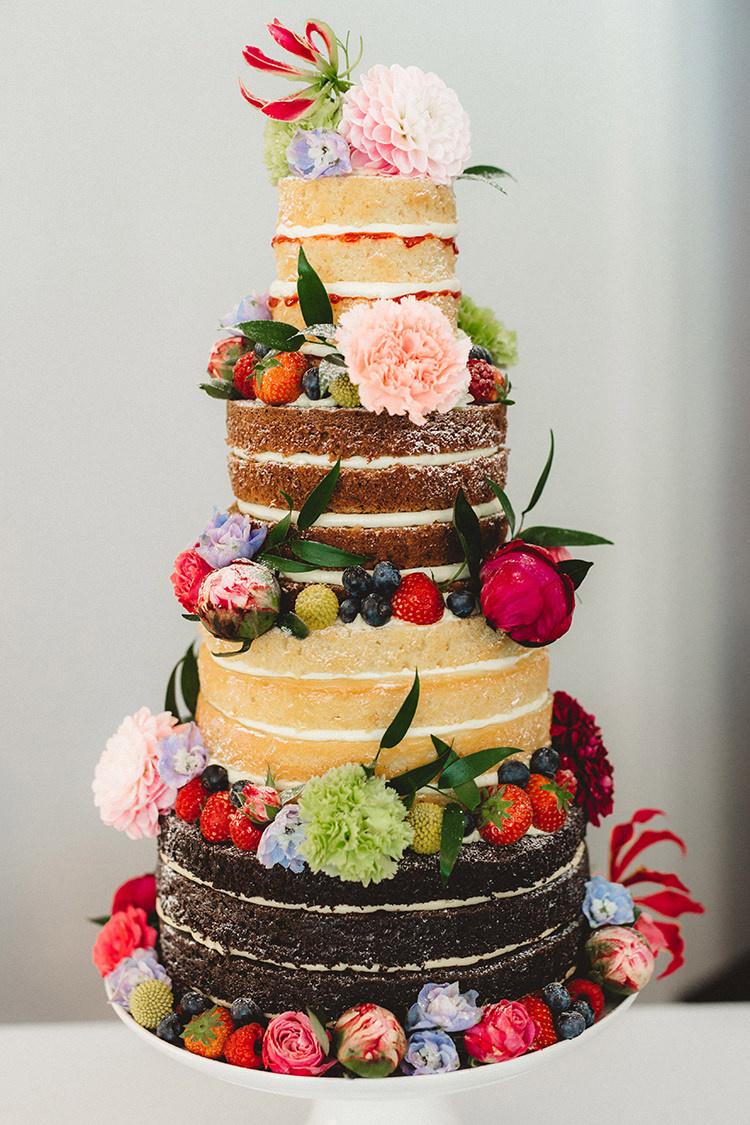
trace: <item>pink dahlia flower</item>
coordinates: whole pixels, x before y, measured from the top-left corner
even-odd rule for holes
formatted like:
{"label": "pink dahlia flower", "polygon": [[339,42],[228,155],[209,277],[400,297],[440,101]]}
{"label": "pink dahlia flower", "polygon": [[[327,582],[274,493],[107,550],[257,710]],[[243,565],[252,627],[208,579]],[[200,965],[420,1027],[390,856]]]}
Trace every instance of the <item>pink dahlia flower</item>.
{"label": "pink dahlia flower", "polygon": [[345,359],[350,379],[358,387],[361,403],[369,412],[407,415],[414,424],[423,425],[430,412],[445,413],[455,406],[467,391],[470,377],[467,362],[471,342],[467,337],[457,338],[446,316],[434,304],[409,297],[400,302],[378,300],[371,304],[357,304],[343,314],[338,326],[337,341]]}
{"label": "pink dahlia flower", "polygon": [[435,74],[416,67],[388,66],[379,64],[372,67],[344,96],[340,129],[352,149],[351,162],[354,169],[381,174],[411,177],[428,177],[438,183],[448,184],[462,172],[470,156],[470,122],[455,93]]}
{"label": "pink dahlia flower", "polygon": [[157,836],[159,814],[173,808],[178,789],[165,783],[158,771],[159,741],[171,734],[178,720],[167,711],[154,715],[145,707],[125,718],[115,734],[109,739],[96,767],[93,784],[94,800],[104,823],[126,833],[132,839]]}
{"label": "pink dahlia flower", "polygon": [[638,929],[622,926],[604,926],[594,931],[586,943],[586,950],[591,963],[592,977],[611,992],[627,995],[640,991],[650,981],[654,968],[654,955],[647,939]]}
{"label": "pink dahlia flower", "polygon": [[490,1063],[506,1061],[523,1055],[529,1050],[537,1034],[537,1025],[521,1002],[505,1000],[486,1006],[483,1011],[482,1020],[466,1031],[464,1042],[468,1054],[482,1063]]}
{"label": "pink dahlia flower", "polygon": [[125,910],[114,913],[102,927],[93,946],[92,961],[102,977],[107,976],[124,958],[129,957],[138,949],[152,949],[156,943],[156,930],[147,924],[147,915],[143,909],[128,905]]}
{"label": "pink dahlia flower", "polygon": [[302,1012],[287,1011],[278,1015],[271,1019],[265,1031],[262,1046],[262,1063],[267,1069],[277,1073],[310,1076],[319,1076],[336,1064],[334,1059],[328,1059],[318,1039],[308,1016]]}
{"label": "pink dahlia flower", "polygon": [[393,1013],[386,1009],[372,1003],[362,1003],[347,1010],[337,1021],[335,1027],[338,1060],[348,1069],[363,1077],[383,1077],[392,1074],[404,1057],[407,1047],[405,1032]]}

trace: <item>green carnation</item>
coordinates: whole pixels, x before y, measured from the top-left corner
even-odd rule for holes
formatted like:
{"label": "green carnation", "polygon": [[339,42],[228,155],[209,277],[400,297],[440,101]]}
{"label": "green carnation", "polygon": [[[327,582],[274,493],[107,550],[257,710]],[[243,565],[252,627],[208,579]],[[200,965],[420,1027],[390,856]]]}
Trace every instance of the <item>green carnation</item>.
{"label": "green carnation", "polygon": [[274,184],[280,179],[290,174],[286,153],[289,144],[296,131],[316,128],[337,129],[341,116],[341,104],[329,102],[319,106],[315,106],[307,116],[300,120],[286,122],[269,119],[266,124],[264,134],[264,161]]}
{"label": "green carnation", "polygon": [[299,849],[312,871],[368,886],[393,876],[398,861],[413,838],[413,830],[406,820],[407,810],[394,790],[387,787],[382,777],[369,777],[361,765],[348,764],[334,768],[307,783],[299,800],[300,816],[305,835]]}
{"label": "green carnation", "polygon": [[495,364],[503,369],[515,365],[518,359],[517,350],[517,333],[506,328],[490,308],[477,306],[473,300],[465,295],[460,298],[458,321],[458,327],[468,335],[474,344],[485,348],[492,354]]}

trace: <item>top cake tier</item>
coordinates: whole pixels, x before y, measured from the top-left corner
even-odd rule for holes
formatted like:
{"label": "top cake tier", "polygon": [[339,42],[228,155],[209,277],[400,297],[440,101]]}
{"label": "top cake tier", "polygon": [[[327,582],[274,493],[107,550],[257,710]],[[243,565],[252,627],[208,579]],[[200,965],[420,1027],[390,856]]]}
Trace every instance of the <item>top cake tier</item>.
{"label": "top cake tier", "polygon": [[278,223],[274,239],[277,276],[270,288],[272,317],[303,327],[296,289],[298,255],[300,245],[328,291],[335,319],[354,304],[385,298],[398,300],[409,295],[436,303],[456,326],[461,287],[455,273],[457,224],[454,189],[425,180],[396,177],[348,175],[308,180],[290,177],[280,181]]}

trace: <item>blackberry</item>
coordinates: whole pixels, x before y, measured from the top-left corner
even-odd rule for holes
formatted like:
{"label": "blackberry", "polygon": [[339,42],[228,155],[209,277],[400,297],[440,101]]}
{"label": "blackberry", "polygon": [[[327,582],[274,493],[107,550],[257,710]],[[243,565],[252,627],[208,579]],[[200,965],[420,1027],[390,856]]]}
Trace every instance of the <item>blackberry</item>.
{"label": "blackberry", "polygon": [[305,394],[311,400],[319,400],[321,396],[321,390],[318,369],[315,367],[310,367],[304,373],[302,377],[302,386]]}
{"label": "blackberry", "polygon": [[481,359],[494,366],[495,361],[491,352],[486,348],[479,345],[473,344],[469,353],[469,359]]}
{"label": "blackberry", "polygon": [[503,763],[500,767],[498,773],[498,779],[500,783],[507,784],[512,784],[521,788],[525,789],[528,783],[530,775],[529,768],[522,762],[517,760],[510,760]]}
{"label": "blackberry", "polygon": [[362,598],[369,594],[372,590],[372,577],[360,566],[355,566],[344,569],[342,577],[342,584],[346,593],[349,597]]}
{"label": "blackberry", "polygon": [[252,1023],[259,1023],[264,1026],[266,1021],[263,1013],[259,1007],[252,999],[246,998],[238,998],[230,1005],[230,1013],[232,1020],[236,1027],[243,1026]]}
{"label": "blackberry", "polygon": [[553,982],[543,987],[541,991],[542,998],[554,1015],[559,1015],[569,1010],[571,1006],[571,998],[567,989],[560,982]]}
{"label": "blackberry", "polygon": [[530,769],[532,773],[538,773],[553,778],[559,766],[559,754],[551,746],[538,749],[532,754],[530,762]]}
{"label": "blackberry", "polygon": [[476,602],[474,595],[469,590],[457,590],[450,593],[446,600],[448,609],[458,618],[467,618],[473,613]]}
{"label": "blackberry", "polygon": [[398,588],[401,582],[401,573],[391,561],[381,561],[376,564],[373,570],[372,577],[372,583],[374,592],[386,598],[390,598]]}
{"label": "blackberry", "polygon": [[339,606],[339,617],[342,622],[348,624],[354,621],[360,612],[361,603],[358,598],[349,597],[343,600]]}
{"label": "blackberry", "polygon": [[209,793],[214,793],[222,791],[226,791],[229,787],[229,782],[227,770],[222,766],[214,764],[207,767],[201,776],[201,783],[205,791]]}
{"label": "blackberry", "polygon": [[373,627],[380,627],[386,624],[391,617],[392,611],[390,603],[385,599],[375,594],[370,594],[362,601],[361,614],[366,623]]}

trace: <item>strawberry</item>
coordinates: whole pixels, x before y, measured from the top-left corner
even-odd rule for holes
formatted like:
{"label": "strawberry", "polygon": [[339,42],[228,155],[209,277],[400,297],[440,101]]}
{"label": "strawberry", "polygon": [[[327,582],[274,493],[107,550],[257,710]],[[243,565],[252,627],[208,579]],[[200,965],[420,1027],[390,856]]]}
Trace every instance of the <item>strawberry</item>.
{"label": "strawberry", "polygon": [[255,367],[255,353],[251,350],[241,355],[233,367],[232,380],[235,388],[244,399],[255,399],[254,381]]}
{"label": "strawberry", "polygon": [[208,798],[200,816],[200,831],[205,839],[214,842],[221,842],[227,840],[230,834],[230,815],[233,810],[227,790],[211,794]]}
{"label": "strawberry", "polygon": [[233,810],[229,818],[229,833],[232,841],[238,849],[245,851],[256,851],[263,831],[256,826],[247,814],[242,810]]}
{"label": "strawberry", "polygon": [[441,619],[444,613],[444,603],[442,595],[436,584],[424,572],[415,572],[404,576],[391,601],[392,616],[415,624],[426,625],[435,623]]}
{"label": "strawberry", "polygon": [[186,783],[178,792],[175,804],[175,812],[178,818],[189,823],[195,823],[199,818],[207,797],[199,776]]}
{"label": "strawberry", "polygon": [[583,978],[575,978],[568,983],[566,987],[573,1001],[584,998],[590,1004],[593,1011],[595,1020],[599,1019],[604,1010],[605,998],[603,990],[596,982]]}
{"label": "strawberry", "polygon": [[290,403],[296,400],[302,394],[302,377],[307,367],[307,359],[298,352],[282,352],[270,359],[265,367],[255,371],[253,384],[256,397],[267,404],[278,405]]}
{"label": "strawberry", "polygon": [[227,1062],[234,1065],[250,1069],[262,1069],[261,1046],[264,1033],[264,1029],[259,1023],[251,1023],[238,1028],[230,1034],[224,1046],[224,1056]]}
{"label": "strawberry", "polygon": [[471,376],[469,390],[476,404],[500,401],[505,383],[503,375],[498,369],[482,358],[473,358],[468,361],[467,365]]}
{"label": "strawberry", "polygon": [[558,1041],[558,1037],[554,1025],[552,1014],[549,1008],[538,995],[527,995],[519,1001],[524,1006],[536,1025],[537,1033],[528,1051],[540,1050],[552,1045]]}
{"label": "strawberry", "polygon": [[578,789],[578,781],[571,769],[558,769],[555,774],[555,780],[557,784],[563,788],[568,790],[572,797],[575,797]]}
{"label": "strawberry", "polygon": [[533,825],[545,832],[554,832],[563,826],[567,818],[567,812],[572,796],[567,789],[559,785],[553,780],[541,774],[532,773],[527,785],[526,792],[531,802],[533,813]]}
{"label": "strawberry", "polygon": [[216,1059],[220,1057],[227,1041],[234,1028],[229,1011],[225,1008],[214,1005],[193,1018],[183,1030],[182,1035],[185,1048],[192,1053],[211,1059]]}
{"label": "strawberry", "polygon": [[486,791],[487,795],[481,805],[478,831],[484,840],[496,845],[509,845],[525,835],[532,823],[532,805],[525,791],[518,786],[509,784],[489,786]]}

